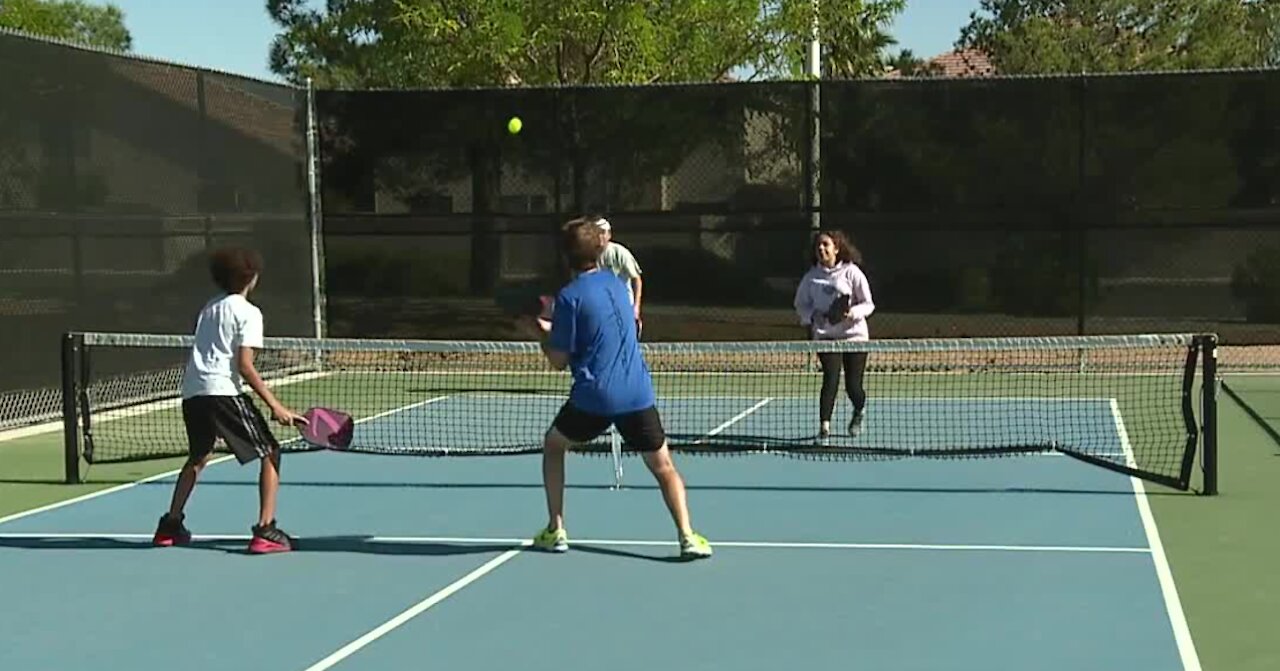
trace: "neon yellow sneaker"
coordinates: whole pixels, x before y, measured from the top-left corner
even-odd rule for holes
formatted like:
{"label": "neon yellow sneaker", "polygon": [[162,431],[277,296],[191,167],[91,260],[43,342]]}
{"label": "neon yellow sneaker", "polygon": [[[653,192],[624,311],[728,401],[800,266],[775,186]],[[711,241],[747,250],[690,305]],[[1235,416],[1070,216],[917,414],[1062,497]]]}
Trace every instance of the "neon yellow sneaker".
{"label": "neon yellow sneaker", "polygon": [[694,532],[680,538],[680,543],[681,559],[699,559],[712,557],[713,552],[712,547],[706,538]]}
{"label": "neon yellow sneaker", "polygon": [[569,549],[567,536],[567,532],[562,528],[554,530],[548,528],[544,528],[537,534],[533,540],[533,547],[545,551],[561,553],[565,552]]}

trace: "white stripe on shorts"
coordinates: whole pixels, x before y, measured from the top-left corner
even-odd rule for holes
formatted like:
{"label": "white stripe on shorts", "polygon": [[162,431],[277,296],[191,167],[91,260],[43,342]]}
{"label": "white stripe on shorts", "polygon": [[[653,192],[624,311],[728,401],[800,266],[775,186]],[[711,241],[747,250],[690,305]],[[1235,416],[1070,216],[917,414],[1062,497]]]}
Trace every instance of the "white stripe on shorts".
{"label": "white stripe on shorts", "polygon": [[262,435],[255,416],[253,409],[248,406],[248,401],[242,396],[236,396],[234,400],[242,420],[246,427],[254,442],[254,447],[260,458],[264,458],[270,453],[270,443]]}

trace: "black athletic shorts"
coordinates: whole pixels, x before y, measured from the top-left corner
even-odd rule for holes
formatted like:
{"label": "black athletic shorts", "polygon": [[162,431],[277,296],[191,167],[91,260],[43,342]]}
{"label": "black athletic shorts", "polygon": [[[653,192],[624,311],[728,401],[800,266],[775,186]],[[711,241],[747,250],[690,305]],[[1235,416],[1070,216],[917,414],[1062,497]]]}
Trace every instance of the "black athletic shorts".
{"label": "black athletic shorts", "polygon": [[608,429],[610,425],[615,425],[625,444],[632,449],[643,452],[651,452],[659,449],[666,443],[666,436],[657,408],[652,406],[639,411],[614,417],[605,417],[582,411],[569,403],[565,403],[552,424],[562,435],[575,442],[583,443],[591,441]]}
{"label": "black athletic shorts", "polygon": [[279,445],[262,413],[247,395],[233,396],[197,396],[183,400],[182,410],[192,459],[197,460],[204,458],[213,450],[216,440],[221,438],[240,463],[244,464],[266,456],[272,451],[278,449]]}

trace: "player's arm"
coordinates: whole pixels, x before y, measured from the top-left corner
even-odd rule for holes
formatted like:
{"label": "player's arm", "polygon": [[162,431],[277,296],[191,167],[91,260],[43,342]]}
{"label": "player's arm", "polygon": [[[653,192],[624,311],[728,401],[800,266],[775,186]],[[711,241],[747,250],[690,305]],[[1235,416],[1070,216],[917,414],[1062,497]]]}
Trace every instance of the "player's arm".
{"label": "player's arm", "polygon": [[811,295],[808,290],[807,274],[798,284],[793,301],[793,307],[799,319],[801,326],[804,330],[806,338],[811,338],[813,333],[813,321],[815,313]]}
{"label": "player's arm", "polygon": [[236,362],[240,374],[253,390],[268,406],[277,422],[284,425],[292,425],[296,423],[306,423],[306,419],[291,410],[279,402],[272,392],[265,384],[258,372],[254,363],[255,353],[254,347],[242,346],[237,349]]}
{"label": "player's arm", "polygon": [[874,311],[875,307],[868,279],[858,267],[854,266],[850,271],[852,290],[851,303],[848,315],[855,320],[868,318]]}
{"label": "player's arm", "polygon": [[625,247],[618,246],[619,258],[622,274],[630,286],[634,297],[634,308],[636,319],[640,318],[641,312],[643,289],[643,282],[642,271],[633,253]]}
{"label": "player's arm", "polygon": [[575,307],[572,302],[558,296],[554,305],[551,319],[537,318],[523,322],[529,325],[528,329],[536,338],[544,355],[554,370],[562,370],[568,366],[574,337],[575,319]]}
{"label": "player's arm", "polygon": [[305,419],[281,404],[264,382],[258,372],[254,362],[256,349],[263,346],[264,328],[261,313],[254,311],[244,317],[238,325],[238,333],[235,339],[237,345],[235,359],[236,366],[241,376],[270,409],[275,420],[283,425],[291,425],[299,422],[306,423]]}
{"label": "player's arm", "polygon": [[550,344],[550,332],[543,331],[539,340],[541,348],[549,363],[554,370],[562,370],[568,366],[569,362],[569,355],[567,352],[557,349]]}
{"label": "player's arm", "polygon": [[643,279],[639,273],[631,279],[632,288],[635,299],[635,311],[637,318],[639,318],[641,311],[643,288]]}
{"label": "player's arm", "polygon": [[523,317],[516,322],[518,326],[538,341],[542,352],[554,370],[562,370],[568,365],[569,357],[567,353],[552,346],[550,342],[552,325],[548,321],[535,317]]}

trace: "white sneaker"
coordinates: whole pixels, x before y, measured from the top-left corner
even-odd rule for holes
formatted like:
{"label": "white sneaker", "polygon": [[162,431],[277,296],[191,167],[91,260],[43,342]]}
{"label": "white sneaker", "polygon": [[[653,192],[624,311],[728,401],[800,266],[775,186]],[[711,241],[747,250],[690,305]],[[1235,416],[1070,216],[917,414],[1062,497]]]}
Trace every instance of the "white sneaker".
{"label": "white sneaker", "polygon": [[851,437],[857,437],[861,433],[864,421],[865,410],[855,412],[855,413],[848,426],[848,432]]}

